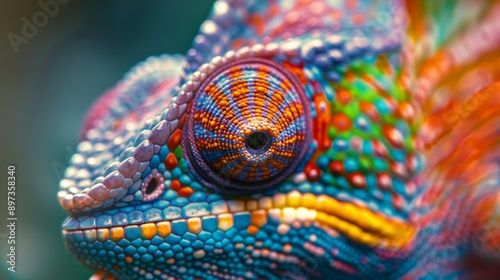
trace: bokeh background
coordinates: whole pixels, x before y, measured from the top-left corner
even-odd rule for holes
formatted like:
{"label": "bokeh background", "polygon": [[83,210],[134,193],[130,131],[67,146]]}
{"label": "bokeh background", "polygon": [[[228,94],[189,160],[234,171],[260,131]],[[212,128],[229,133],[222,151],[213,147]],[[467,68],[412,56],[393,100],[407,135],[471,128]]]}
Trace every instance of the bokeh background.
{"label": "bokeh background", "polygon": [[[165,1],[70,1],[59,8],[26,44],[19,44],[17,54],[7,36],[11,32],[22,36],[23,16],[33,23],[33,16],[44,9],[35,1],[1,0],[0,5],[0,121],[0,156],[2,163],[0,173],[0,279],[88,279],[91,273],[74,260],[65,249],[62,241],[60,225],[66,216],[57,201],[58,182],[77,143],[81,125],[87,109],[99,95],[114,84],[133,66],[149,56],[167,53],[186,53],[201,24],[210,11],[213,1],[201,0]],[[16,274],[6,270],[7,238],[6,216],[7,168],[10,164],[16,166],[17,194],[17,255]],[[44,2],[54,2],[50,0],[40,0]]]}

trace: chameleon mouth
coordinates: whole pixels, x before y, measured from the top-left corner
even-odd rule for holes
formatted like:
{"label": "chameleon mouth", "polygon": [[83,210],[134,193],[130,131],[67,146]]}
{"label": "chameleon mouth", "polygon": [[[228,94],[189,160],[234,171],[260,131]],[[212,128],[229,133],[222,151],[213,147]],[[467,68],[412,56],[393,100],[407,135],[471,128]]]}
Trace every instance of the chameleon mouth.
{"label": "chameleon mouth", "polygon": [[84,242],[91,243],[97,241],[104,242],[110,240],[116,243],[123,239],[131,240],[139,238],[149,240],[157,236],[163,239],[172,234],[180,236],[187,232],[198,234],[202,230],[212,232],[217,230],[226,231],[232,228],[239,230],[247,230],[250,235],[256,235],[263,226],[269,223],[276,225],[279,234],[286,235],[291,226],[300,227],[315,225],[320,227],[332,235],[343,235],[359,243],[369,246],[396,250],[409,245],[415,236],[416,228],[410,223],[390,218],[361,206],[348,202],[342,202],[325,195],[303,194],[297,191],[293,191],[287,194],[277,194],[272,197],[264,197],[257,200],[245,200],[227,201],[228,207],[217,207],[196,217],[184,217],[173,219],[166,217],[154,222],[145,222],[126,225],[98,227],[94,224],[89,226],[82,222],[78,225],[67,226],[68,222],[63,225],[63,233],[66,241],[70,243]]}

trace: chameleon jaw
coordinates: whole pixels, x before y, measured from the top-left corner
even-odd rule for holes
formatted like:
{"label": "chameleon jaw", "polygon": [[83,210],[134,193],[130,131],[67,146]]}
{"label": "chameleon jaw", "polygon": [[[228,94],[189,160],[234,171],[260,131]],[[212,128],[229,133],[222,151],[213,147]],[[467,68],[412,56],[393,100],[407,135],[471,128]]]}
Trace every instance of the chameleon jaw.
{"label": "chameleon jaw", "polygon": [[235,200],[226,202],[224,206],[214,207],[208,212],[195,217],[184,217],[173,219],[165,217],[158,221],[116,226],[112,225],[104,227],[88,226],[82,224],[68,226],[68,219],[63,227],[63,234],[67,242],[85,241],[89,243],[99,241],[103,243],[110,240],[116,243],[123,239],[130,239],[129,235],[146,240],[150,240],[157,236],[163,239],[172,234],[182,235],[177,232],[177,228],[186,228],[187,232],[197,235],[202,230],[212,232],[216,230],[226,231],[232,228],[240,230],[247,230],[250,235],[256,235],[263,226],[269,223],[275,224],[279,234],[286,235],[291,226],[319,226],[331,235],[341,234],[358,243],[373,247],[395,250],[403,248],[410,244],[414,237],[417,230],[415,225],[388,217],[353,203],[340,201],[325,195],[303,194],[297,191],[293,191],[287,194],[276,194],[272,197],[263,197],[257,200]]}

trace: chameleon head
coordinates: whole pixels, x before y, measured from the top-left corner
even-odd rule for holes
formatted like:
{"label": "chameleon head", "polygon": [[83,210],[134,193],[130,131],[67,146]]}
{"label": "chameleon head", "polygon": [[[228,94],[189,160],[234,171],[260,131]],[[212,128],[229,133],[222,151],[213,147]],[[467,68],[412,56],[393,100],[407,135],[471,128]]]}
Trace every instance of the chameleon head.
{"label": "chameleon head", "polygon": [[[127,119],[100,112],[107,116],[89,129],[62,181],[59,196],[60,203],[71,214],[63,225],[63,234],[68,248],[85,264],[93,269],[102,269],[123,278],[141,275],[145,278],[190,275],[206,278],[231,275],[258,277],[286,276],[290,272],[319,277],[330,271],[337,273],[358,273],[360,268],[346,261],[348,255],[366,259],[366,268],[377,250],[403,249],[411,243],[416,229],[407,221],[404,206],[394,201],[404,194],[405,183],[387,163],[392,152],[404,150],[405,142],[394,128],[383,141],[372,141],[370,133],[385,133],[375,121],[383,122],[385,110],[392,110],[387,99],[370,96],[379,107],[369,107],[363,100],[372,88],[357,97],[354,84],[359,81],[352,71],[353,82],[334,85],[321,79],[320,69],[290,60],[279,61],[268,56],[217,59],[192,75],[182,88],[167,88],[180,94],[170,99],[163,86],[171,78],[167,72],[136,107],[127,112]],[[149,98],[171,103],[168,108],[149,111],[140,108],[154,103]],[[160,62],[175,68],[170,57]],[[335,99],[329,100],[328,91],[337,90]],[[118,94],[116,100],[127,98]],[[319,267],[324,262],[327,268]]]}
{"label": "chameleon head", "polygon": [[[391,269],[410,246],[417,230],[410,221],[410,205],[415,193],[410,177],[419,164],[414,154],[414,132],[409,122],[415,117],[408,95],[397,86],[392,62],[398,57],[373,50],[367,59],[361,55],[371,47],[358,40],[344,42],[340,36],[328,36],[322,40],[260,44],[216,57],[193,72],[177,86],[182,58],[167,56],[150,60],[135,69],[94,107],[85,129],[85,136],[65,173],[58,196],[62,207],[71,213],[63,225],[63,233],[67,247],[83,263],[93,269],[102,269],[121,278],[150,278],[186,277],[213,278],[234,277],[270,279],[277,277],[319,278],[334,272],[340,275],[367,274]],[[341,56],[350,56],[352,60],[347,64]]]}

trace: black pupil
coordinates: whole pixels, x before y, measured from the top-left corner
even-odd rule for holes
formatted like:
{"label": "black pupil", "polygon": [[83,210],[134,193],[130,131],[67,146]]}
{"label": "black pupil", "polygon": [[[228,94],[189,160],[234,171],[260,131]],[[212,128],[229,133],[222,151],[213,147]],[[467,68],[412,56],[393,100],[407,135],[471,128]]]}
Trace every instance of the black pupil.
{"label": "black pupil", "polygon": [[253,132],[247,139],[247,144],[250,149],[257,151],[262,150],[266,145],[268,141],[268,137],[267,133],[263,132]]}
{"label": "black pupil", "polygon": [[146,194],[148,195],[153,193],[157,187],[157,184],[156,179],[153,178],[149,183],[146,189]]}

